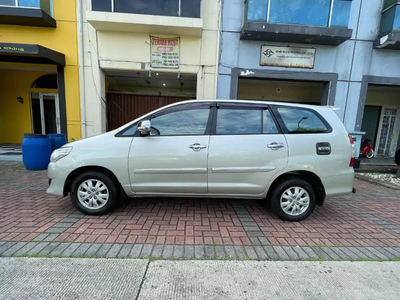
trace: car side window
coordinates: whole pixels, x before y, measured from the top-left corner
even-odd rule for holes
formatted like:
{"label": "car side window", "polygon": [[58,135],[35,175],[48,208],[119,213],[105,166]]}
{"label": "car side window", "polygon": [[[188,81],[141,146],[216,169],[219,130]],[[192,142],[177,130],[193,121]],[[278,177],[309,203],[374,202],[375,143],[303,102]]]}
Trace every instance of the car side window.
{"label": "car side window", "polygon": [[260,109],[247,109],[225,108],[219,108],[217,114],[216,135],[231,134],[261,134],[261,116]]}
{"label": "car side window", "polygon": [[325,123],[317,114],[311,110],[307,109],[291,107],[278,107],[277,110],[281,118],[283,123],[287,129],[289,133],[324,133],[329,132],[329,129]]}
{"label": "car side window", "polygon": [[131,126],[126,130],[122,133],[122,136],[126,137],[131,136],[133,136],[137,130],[137,125],[135,124],[132,126]]}
{"label": "car side window", "polygon": [[198,106],[181,110],[163,113],[159,115],[155,115],[151,120],[151,125],[152,129],[149,135],[159,135],[163,136],[178,135],[201,135],[205,134],[209,117],[210,109],[210,105],[206,105],[202,106]]}
{"label": "car side window", "polygon": [[269,110],[260,108],[247,108],[233,107],[225,108],[223,107],[218,109],[217,117],[216,130],[216,135],[239,134],[244,134],[279,133],[276,125]]}

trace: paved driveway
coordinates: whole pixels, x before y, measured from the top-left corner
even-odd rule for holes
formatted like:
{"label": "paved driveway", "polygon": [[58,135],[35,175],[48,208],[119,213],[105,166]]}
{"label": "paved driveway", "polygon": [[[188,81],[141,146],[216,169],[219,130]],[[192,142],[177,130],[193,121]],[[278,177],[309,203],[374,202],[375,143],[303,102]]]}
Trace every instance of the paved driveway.
{"label": "paved driveway", "polygon": [[149,244],[198,245],[270,245],[315,246],[400,246],[400,195],[398,191],[374,185],[361,181],[356,181],[357,194],[343,197],[328,198],[324,207],[318,207],[309,219],[297,223],[283,222],[263,205],[262,201],[224,199],[220,200],[192,199],[129,199],[124,206],[109,215],[101,216],[84,216],[75,210],[68,198],[58,198],[46,194],[47,181],[46,172],[27,172],[19,162],[0,162],[0,241],[44,241]]}

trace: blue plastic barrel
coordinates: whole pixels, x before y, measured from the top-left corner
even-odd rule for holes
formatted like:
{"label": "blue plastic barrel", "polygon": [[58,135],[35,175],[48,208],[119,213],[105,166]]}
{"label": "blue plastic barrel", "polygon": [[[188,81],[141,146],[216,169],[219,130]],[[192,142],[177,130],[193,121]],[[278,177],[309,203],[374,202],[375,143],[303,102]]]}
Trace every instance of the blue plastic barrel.
{"label": "blue plastic barrel", "polygon": [[52,150],[53,151],[60,148],[67,143],[67,142],[65,134],[48,134],[49,139],[50,139]]}
{"label": "blue plastic barrel", "polygon": [[49,139],[46,135],[38,134],[25,134],[22,143],[22,154],[23,162],[27,170],[46,170],[50,161],[51,149],[51,144]]}

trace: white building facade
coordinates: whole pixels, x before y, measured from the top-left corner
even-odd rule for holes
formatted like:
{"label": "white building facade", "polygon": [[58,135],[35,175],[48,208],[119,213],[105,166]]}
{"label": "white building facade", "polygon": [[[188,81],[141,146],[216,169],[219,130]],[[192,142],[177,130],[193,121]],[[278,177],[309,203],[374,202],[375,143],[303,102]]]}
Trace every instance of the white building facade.
{"label": "white building facade", "polygon": [[190,99],[216,98],[216,74],[220,14],[220,2],[216,0],[137,0],[133,1],[117,0],[92,0],[81,2],[82,12],[82,32],[80,49],[84,65],[81,84],[85,87],[83,91],[82,111],[84,127],[83,136],[93,136],[117,128],[141,115],[159,107],[175,102]]}

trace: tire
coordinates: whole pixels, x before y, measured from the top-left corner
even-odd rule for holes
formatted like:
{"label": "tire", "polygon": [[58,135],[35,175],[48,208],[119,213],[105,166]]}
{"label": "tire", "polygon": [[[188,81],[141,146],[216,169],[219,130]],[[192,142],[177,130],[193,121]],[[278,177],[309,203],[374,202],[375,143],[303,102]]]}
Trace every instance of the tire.
{"label": "tire", "polygon": [[368,159],[372,159],[374,156],[374,150],[370,150],[365,153],[367,154],[365,154]]}
{"label": "tire", "polygon": [[[76,209],[85,214],[92,215],[101,215],[112,211],[116,206],[118,204],[119,194],[116,183],[108,176],[101,172],[97,171],[90,171],[83,173],[76,177],[71,186],[70,195],[71,200]],[[92,187],[92,189],[88,189],[88,187]],[[81,195],[82,199],[77,195]]]}
{"label": "tire", "polygon": [[[306,180],[296,177],[292,177],[287,179],[280,182],[275,188],[272,192],[271,201],[271,207],[276,214],[283,220],[295,222],[296,221],[300,221],[305,219],[313,212],[316,203],[316,199],[315,192],[313,188]],[[308,206],[300,204],[305,201],[307,194],[308,196]],[[295,199],[291,198],[291,193],[296,196],[296,189],[300,192]],[[286,212],[281,205],[281,199],[284,201],[283,206],[286,207],[290,206]],[[299,203],[298,205],[294,205],[291,203]],[[286,200],[283,196],[290,198]],[[303,199],[303,201],[298,201],[298,199]]]}

